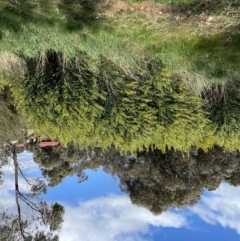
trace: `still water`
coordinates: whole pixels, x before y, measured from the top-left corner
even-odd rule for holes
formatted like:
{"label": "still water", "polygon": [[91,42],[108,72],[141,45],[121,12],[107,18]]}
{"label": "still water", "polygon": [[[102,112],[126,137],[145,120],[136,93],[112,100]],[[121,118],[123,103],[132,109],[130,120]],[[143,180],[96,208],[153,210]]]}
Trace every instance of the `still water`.
{"label": "still water", "polygon": [[[59,154],[60,150],[55,148],[36,149],[31,152],[22,150],[18,155],[18,161],[23,171],[29,179],[45,176],[45,180],[49,185],[46,194],[41,194],[41,198],[47,202],[57,202],[64,206],[65,211],[61,230],[58,235],[61,241],[93,241],[97,240],[112,241],[125,240],[129,241],[162,240],[239,240],[240,228],[240,189],[237,185],[237,170],[239,166],[239,156],[223,153],[219,150],[214,150],[207,153],[193,153],[189,156],[180,157],[179,153],[169,151],[166,155],[152,151],[140,154],[137,159],[132,156],[122,155],[113,150],[103,153],[98,149],[87,151],[80,151],[77,164],[69,159],[70,167],[68,173],[59,173],[60,167],[56,163],[62,163],[61,158],[67,154],[62,151],[54,165],[49,163],[53,158],[52,153]],[[1,206],[13,212],[16,208],[14,190],[13,165],[3,166],[4,175],[0,194]],[[20,176],[19,181],[20,188],[25,192],[27,187],[23,180]],[[45,170],[55,170],[55,176]],[[39,165],[40,161],[46,165]]]}

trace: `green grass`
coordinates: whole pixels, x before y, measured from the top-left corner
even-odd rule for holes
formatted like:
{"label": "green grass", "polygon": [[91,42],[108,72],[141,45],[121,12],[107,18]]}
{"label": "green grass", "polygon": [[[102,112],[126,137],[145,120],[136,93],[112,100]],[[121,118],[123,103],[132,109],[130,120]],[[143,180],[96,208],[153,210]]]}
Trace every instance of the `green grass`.
{"label": "green grass", "polygon": [[204,87],[209,87],[213,84],[223,84],[233,78],[240,75],[239,63],[240,59],[239,34],[238,26],[224,29],[214,29],[209,32],[199,34],[200,30],[190,19],[183,22],[179,22],[171,20],[169,22],[162,20],[158,23],[154,23],[152,24],[145,21],[145,25],[137,18],[129,18],[127,25],[122,24],[125,21],[120,18],[117,30],[119,37],[124,41],[133,40],[135,44],[141,47],[152,56],[157,56],[162,59],[163,63],[170,69],[172,73],[182,78],[191,89],[200,94]]}
{"label": "green grass", "polygon": [[2,26],[0,33],[0,44],[1,42],[0,52],[11,53],[22,57],[25,59],[35,58],[51,49],[57,52],[61,52],[67,59],[74,58],[80,58],[82,53],[86,53],[92,60],[91,68],[94,69],[100,58],[105,57],[115,63],[125,71],[130,73],[136,70],[141,70],[141,65],[147,53],[143,53],[143,47],[134,45],[134,42],[125,41],[119,37],[112,27],[111,23],[109,19],[103,18],[98,19],[98,16],[93,6],[89,3],[91,7],[83,5],[79,6],[78,1],[74,1],[70,4],[66,1],[55,1],[53,6],[50,1],[25,1],[20,4],[13,5],[1,2],[0,9],[0,19]]}
{"label": "green grass", "polygon": [[[176,6],[182,6],[179,10],[185,6],[193,10],[208,3],[206,1],[186,0],[172,1],[172,16],[156,20],[156,16],[149,17],[148,14],[128,11],[121,11],[112,17],[102,14],[99,18],[98,7],[99,2],[95,1],[86,2],[80,5],[78,1],[68,1],[58,0],[53,3],[47,0],[43,1],[27,1],[20,1],[20,4],[11,4],[7,1],[1,1],[0,6],[0,16],[1,28],[0,32],[1,52],[13,53],[26,59],[36,57],[51,49],[57,52],[61,52],[66,58],[78,58],[79,53],[86,53],[93,60],[90,66],[93,70],[101,57],[105,57],[130,74],[137,71],[141,71],[141,66],[150,58],[161,58],[163,63],[170,69],[172,73],[182,78],[188,86],[199,94],[205,86],[210,86],[214,83],[225,83],[231,78],[239,75],[239,62],[240,50],[239,46],[240,34],[238,28],[240,21],[237,13],[233,16],[225,15],[222,21],[226,21],[227,28],[221,28],[225,25],[209,27],[203,22],[204,27],[199,27],[194,17],[181,21],[174,20]],[[230,6],[237,11],[239,4],[235,1],[216,1],[213,7],[224,10]],[[158,3],[166,3],[166,0],[159,0]]]}

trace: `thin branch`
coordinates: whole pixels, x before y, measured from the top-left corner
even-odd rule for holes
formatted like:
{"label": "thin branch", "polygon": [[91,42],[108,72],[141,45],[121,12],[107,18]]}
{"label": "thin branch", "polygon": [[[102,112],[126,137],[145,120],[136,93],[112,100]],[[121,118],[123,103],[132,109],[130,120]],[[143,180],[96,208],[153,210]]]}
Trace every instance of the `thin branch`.
{"label": "thin branch", "polygon": [[28,199],[21,193],[19,191],[19,196],[24,203],[26,204],[31,208],[36,211],[42,214],[42,211],[38,208],[36,204],[32,202]]}
{"label": "thin branch", "polygon": [[24,174],[23,173],[19,165],[18,164],[18,169],[21,175],[25,180],[27,183],[27,184],[31,186],[31,184]]}
{"label": "thin branch", "polygon": [[22,220],[21,209],[19,201],[19,194],[20,194],[18,182],[18,173],[19,167],[17,161],[16,147],[13,145],[12,144],[12,149],[14,165],[14,169],[15,175],[14,174],[15,180],[15,197],[18,213],[18,219],[20,231],[21,234],[23,239],[26,240],[25,234],[24,233],[24,229]]}

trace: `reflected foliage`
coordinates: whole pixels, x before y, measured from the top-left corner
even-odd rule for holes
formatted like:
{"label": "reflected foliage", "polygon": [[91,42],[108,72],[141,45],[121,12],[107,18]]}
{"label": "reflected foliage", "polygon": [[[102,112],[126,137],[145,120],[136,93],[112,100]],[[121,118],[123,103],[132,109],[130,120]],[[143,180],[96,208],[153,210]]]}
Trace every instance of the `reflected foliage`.
{"label": "reflected foliage", "polygon": [[76,171],[76,164],[74,155],[70,145],[69,146],[69,150],[60,146],[58,147],[50,147],[42,148],[36,147],[31,149],[33,149],[34,156],[34,160],[42,169],[43,176],[49,179],[49,184],[50,186],[54,186],[60,183],[61,183],[64,178],[64,177],[73,175]]}
{"label": "reflected foliage", "polygon": [[220,185],[221,181],[233,176],[234,174],[234,170],[240,165],[239,158],[235,155],[227,153],[224,154],[222,150],[218,148],[216,148],[206,153],[200,150],[196,153],[192,153],[188,156],[183,156],[182,153],[170,151],[164,154],[160,151],[156,150],[148,152],[139,153],[138,159],[132,159],[126,163],[121,164],[122,172],[118,173],[120,180],[122,189],[128,193],[133,203],[147,208],[156,214],[166,211],[169,207],[173,207],[182,208],[186,206],[195,204],[199,199],[205,188],[210,191],[215,189]]}
{"label": "reflected foliage", "polygon": [[[192,149],[188,155],[178,151],[169,150],[164,153],[158,149],[138,152],[136,156],[128,154],[121,154],[116,148],[112,147],[103,152],[100,148],[85,150],[78,149],[77,154],[78,158],[74,159],[75,167],[74,171],[80,178],[82,182],[87,178],[84,172],[87,169],[97,170],[101,165],[105,172],[119,178],[121,188],[124,192],[128,193],[133,203],[137,205],[146,207],[153,213],[158,214],[166,210],[170,207],[182,208],[188,205],[194,205],[200,198],[205,189],[211,191],[216,189],[220,184],[224,180],[234,185],[239,185],[240,156],[239,153],[234,153],[224,152],[222,148],[216,147],[206,152],[200,149]],[[48,166],[42,166],[43,174]],[[68,149],[64,149],[65,155]],[[69,175],[65,174],[62,178]]]}
{"label": "reflected foliage", "polygon": [[121,158],[120,160],[113,162],[111,166],[107,170],[112,174],[117,175],[120,179],[121,186],[124,191],[128,193],[133,203],[147,208],[156,214],[166,210],[170,207],[176,207],[181,208],[185,206],[195,204],[199,199],[204,189],[211,190],[215,190],[220,184],[222,180],[226,180],[234,178],[236,174],[235,171],[240,166],[239,155],[236,154],[224,153],[222,149],[216,147],[206,153],[200,150],[191,152],[189,156],[183,156],[183,154],[172,150],[165,153],[157,150],[146,152],[140,152],[137,158],[129,158],[125,161]]}
{"label": "reflected foliage", "polygon": [[211,191],[216,189],[220,184],[224,180],[232,184],[237,185],[238,176],[240,167],[240,155],[237,153],[232,153],[224,152],[222,148],[216,147],[206,152],[202,150],[196,150],[192,149],[189,155],[170,149],[165,153],[159,150],[153,150],[138,152],[136,157],[127,154],[123,155],[118,152],[113,146],[103,153],[99,147],[92,150],[81,151],[81,153],[76,170],[76,174],[83,177],[84,170],[89,169],[95,170],[101,166],[105,172],[119,178],[121,189],[129,195],[134,204],[145,207],[155,214],[165,211],[170,207],[182,208],[188,205],[194,205],[200,198],[205,189]]}
{"label": "reflected foliage", "polygon": [[16,145],[9,142],[1,149],[2,153],[0,157],[0,162],[1,166],[6,165],[9,167],[13,166],[13,176],[16,211],[12,210],[11,204],[9,210],[4,206],[0,206],[0,240],[3,241],[7,240],[26,241],[58,241],[57,231],[61,230],[61,225],[63,221],[64,207],[58,203],[49,204],[39,197],[42,194],[46,193],[46,184],[42,178],[35,178],[27,177],[23,170],[21,161],[18,158]]}

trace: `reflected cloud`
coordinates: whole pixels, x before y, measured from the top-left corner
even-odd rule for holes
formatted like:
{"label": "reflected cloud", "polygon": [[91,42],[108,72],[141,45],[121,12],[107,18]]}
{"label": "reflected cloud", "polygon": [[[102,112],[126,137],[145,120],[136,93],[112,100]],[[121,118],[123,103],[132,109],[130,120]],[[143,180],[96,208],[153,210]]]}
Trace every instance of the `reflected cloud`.
{"label": "reflected cloud", "polygon": [[[153,228],[162,228],[166,227],[177,228],[186,228],[196,226],[195,219],[193,223],[189,224],[188,217],[183,213],[171,211],[164,212],[157,216],[153,215],[150,211],[142,207],[138,206],[132,204],[128,196],[118,195],[111,195],[97,198],[85,201],[79,201],[78,206],[72,206],[68,204],[64,204],[65,210],[64,221],[60,235],[60,241],[144,241],[153,239],[152,232]],[[215,191],[210,192],[206,191],[196,206],[189,208],[191,217],[193,213],[211,226],[219,224],[223,227],[231,228],[240,234],[240,187],[233,187],[226,183],[222,183]],[[13,193],[14,189],[13,176],[13,171],[11,165],[5,170],[4,183],[0,188],[0,197],[2,206],[12,213],[16,213],[16,207]],[[30,176],[38,170],[38,166],[33,162],[31,154],[26,153],[21,154],[21,161],[22,169],[30,174]],[[21,189],[27,191],[27,187],[21,177],[19,181]],[[65,199],[71,201],[71,196]],[[62,190],[67,194],[67,190]]]}
{"label": "reflected cloud", "polygon": [[235,187],[230,185],[226,183],[222,183],[219,188],[215,191],[206,193],[198,204],[192,208],[190,208],[191,212],[198,215],[201,219],[205,221],[206,223],[214,225],[219,224],[224,227],[228,227],[232,229],[235,229],[238,234],[240,234],[240,187]]}
{"label": "reflected cloud", "polygon": [[[146,209],[144,208],[133,205],[127,196],[111,195],[110,196],[97,198],[89,201],[79,202],[78,206],[76,207],[65,205],[65,211],[64,222],[60,238],[61,241],[82,241],[80,240],[89,241],[117,241],[121,240],[134,241],[146,240],[141,235],[147,235],[151,226],[156,227],[168,227],[179,228],[187,226],[187,221],[184,216],[173,212],[165,212],[160,215],[156,216]],[[152,240],[149,236],[147,240]]]}
{"label": "reflected cloud", "polygon": [[[40,174],[41,176],[41,172],[39,168],[38,164],[37,164],[33,161],[33,157],[32,153],[25,151],[19,155],[18,156],[18,160],[22,170],[24,170],[25,173],[30,174],[35,174],[36,172]],[[14,167],[13,162],[11,159],[10,162],[8,165],[4,165],[1,169],[5,176],[10,174],[14,173]]]}
{"label": "reflected cloud", "polygon": [[[3,183],[0,187],[0,194],[1,206],[5,208],[9,213],[13,213],[15,214],[17,212],[14,191],[15,193],[14,172],[14,165],[12,160],[9,161],[11,162],[7,165],[3,166],[1,170],[2,170],[4,174],[3,177]],[[29,152],[25,151],[19,155],[18,158],[19,164],[22,170],[27,176],[29,181],[31,181],[34,177],[39,176],[41,177],[41,170],[40,172],[38,165],[33,161],[32,154]],[[29,191],[29,187],[24,179],[20,174],[18,182],[19,184],[19,189],[23,192],[27,192]]]}

